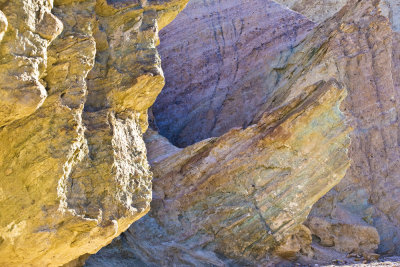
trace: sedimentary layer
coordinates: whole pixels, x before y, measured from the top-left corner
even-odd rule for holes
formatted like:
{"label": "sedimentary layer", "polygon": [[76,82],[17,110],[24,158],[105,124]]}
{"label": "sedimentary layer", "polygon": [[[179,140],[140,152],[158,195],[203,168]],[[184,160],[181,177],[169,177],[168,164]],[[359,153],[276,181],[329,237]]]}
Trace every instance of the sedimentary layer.
{"label": "sedimentary layer", "polygon": [[[334,79],[319,79],[311,67],[318,64],[322,53],[309,46],[309,39],[302,41],[314,24],[304,17],[273,2],[263,2],[250,7],[244,1],[230,2],[205,2],[193,1],[174,22],[192,20],[192,28],[199,29],[198,35],[182,33],[188,40],[189,47],[194,46],[198,54],[188,54],[185,60],[180,53],[181,42],[159,49],[166,55],[165,72],[171,67],[177,75],[171,76],[153,108],[154,117],[153,124],[163,133],[163,124],[168,125],[166,132],[171,134],[177,129],[180,137],[165,135],[184,149],[177,147],[151,129],[145,138],[154,176],[152,209],[149,214],[133,225],[120,238],[88,260],[87,266],[99,266],[118,261],[149,265],[193,265],[266,264],[275,256],[294,260],[301,253],[312,255],[310,230],[302,225],[315,202],[341,180],[350,164],[346,154],[349,143],[347,122],[339,108],[347,90]],[[208,43],[222,40],[214,51],[224,51],[223,39],[227,45],[226,51],[235,46],[242,47],[239,54],[249,50],[233,64],[234,54],[223,57],[227,67],[216,68],[216,72],[205,70],[215,66],[212,62],[206,63],[197,55],[210,53]],[[250,14],[261,14],[268,10],[266,26],[278,22],[285,23],[284,17],[290,18],[281,30],[267,27],[259,28],[260,35],[254,34]],[[241,36],[229,34],[235,32],[231,14],[243,14],[238,10],[244,10]],[[170,24],[171,30],[163,35],[162,42],[178,35],[177,24]],[[198,78],[206,82],[186,84],[194,74],[194,69],[205,74]],[[239,66],[235,80],[235,71],[229,72],[232,66]],[[180,65],[171,63],[178,59],[187,63]],[[202,35],[206,36],[203,44],[197,39]],[[199,16],[206,9],[211,15]],[[219,118],[208,122],[206,116]],[[215,110],[208,103],[219,104]],[[186,125],[184,131],[179,127],[182,123]],[[303,80],[307,75],[312,76],[308,81]],[[174,50],[181,56],[173,57]],[[220,7],[223,12],[213,12]],[[204,25],[209,25],[209,29],[204,31]],[[226,87],[214,87],[220,83]],[[218,127],[220,132],[211,132]],[[254,97],[243,98],[247,94]],[[300,63],[295,65],[294,58]]]}
{"label": "sedimentary layer", "polygon": [[[168,82],[153,108],[153,125],[176,146],[169,144],[168,140],[155,133],[150,134],[148,141],[149,153],[157,177],[154,188],[156,199],[151,213],[132,227],[111,246],[89,260],[88,264],[107,262],[105,255],[111,259],[124,258],[148,264],[200,264],[262,263],[265,255],[276,255],[293,259],[301,254],[318,261],[331,261],[332,257],[354,253],[370,258],[374,251],[382,253],[398,253],[398,209],[399,131],[399,85],[396,73],[398,64],[398,4],[393,1],[296,1],[279,1],[298,12],[293,13],[285,7],[269,2],[255,3],[255,11],[244,1],[190,1],[184,13],[161,34],[164,46],[160,50],[165,59],[164,71]],[[245,168],[235,169],[236,165],[246,164],[245,160],[220,166],[234,155],[239,158],[243,155],[235,152],[235,147],[250,142],[249,137],[237,142],[235,134],[254,130],[261,126],[264,115],[287,105],[321,83],[330,83],[332,79],[349,91],[341,106],[347,117],[347,122],[354,130],[351,134],[350,156],[352,164],[344,179],[315,205],[303,229],[302,220],[296,220],[297,232],[286,231],[287,237],[274,238],[274,230],[246,248],[246,240],[252,240],[252,232],[266,233],[247,222],[253,216],[239,216],[232,220],[212,221],[215,217],[232,218],[236,207],[252,207],[243,196],[236,201],[231,198],[215,197],[223,187],[228,192],[245,191],[241,183],[260,177],[267,179],[267,174],[258,175]],[[214,156],[229,150],[217,163],[202,158],[210,159],[209,153],[203,154],[203,147],[215,149]],[[271,213],[261,214],[269,227],[274,219]],[[326,3],[334,5],[334,12],[319,12]],[[281,209],[292,202],[273,202],[266,206],[272,209],[276,203]],[[198,35],[184,31],[185,25],[191,25],[190,30],[197,29]],[[265,14],[266,24],[256,19],[258,14]],[[258,147],[254,145],[251,156],[257,157]],[[325,139],[321,137],[312,139],[316,145]],[[148,234],[149,228],[160,229],[153,235]],[[279,26],[270,29],[268,25],[284,25],[281,33]],[[286,192],[295,194],[293,187],[289,185]],[[193,160],[180,163],[180,156]],[[174,44],[176,36],[182,36],[182,41]],[[274,173],[273,177],[281,182],[281,175]],[[268,252],[257,250],[260,243]],[[187,46],[192,53],[180,52]],[[225,238],[227,243],[218,239],[219,234]],[[221,180],[227,182],[222,187],[217,181]],[[299,12],[305,15],[316,24],[301,16]],[[115,253],[120,249],[126,257]],[[310,238],[311,233],[315,237],[312,245]],[[260,191],[270,192],[267,186]],[[224,213],[229,206],[233,211]],[[324,255],[325,251],[332,251],[330,255]],[[202,167],[206,161],[209,167]]]}

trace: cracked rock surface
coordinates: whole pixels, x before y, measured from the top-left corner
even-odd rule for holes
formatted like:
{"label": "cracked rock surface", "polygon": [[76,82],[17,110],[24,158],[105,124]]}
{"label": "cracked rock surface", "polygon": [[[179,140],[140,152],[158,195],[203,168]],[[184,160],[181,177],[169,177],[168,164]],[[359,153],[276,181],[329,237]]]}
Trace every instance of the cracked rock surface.
{"label": "cracked rock surface", "polygon": [[146,149],[141,135],[147,129],[147,109],[151,106],[164,83],[159,57],[155,47],[158,41],[158,30],[170,22],[185,5],[186,1],[138,1],[72,0],[38,1],[24,0],[2,1],[0,3],[0,55],[0,102],[2,107],[0,113],[0,266],[61,266],[87,253],[94,253],[107,244],[148,211],[151,198],[151,175],[146,157]]}
{"label": "cracked rock surface", "polygon": [[400,4],[395,0],[315,0],[191,0],[181,14],[187,0],[0,0],[0,266],[58,266],[73,267],[81,265],[96,266],[245,266],[301,263],[322,264],[360,259],[371,260],[382,254],[400,254],[400,201],[399,194],[400,146],[399,107],[400,95]]}
{"label": "cracked rock surface", "polygon": [[[378,253],[399,253],[398,222],[399,128],[398,37],[398,1],[277,1],[287,7],[268,1],[254,1],[252,6],[246,1],[202,1],[192,0],[180,16],[161,33],[162,44],[160,48],[167,80],[166,85],[152,109],[154,130],[148,131],[146,139],[151,166],[154,171],[154,199],[150,213],[133,225],[119,238],[87,262],[87,266],[98,266],[112,262],[158,265],[231,266],[249,264],[273,264],[284,259],[306,263],[329,263],[341,257],[351,262],[347,255],[361,255],[366,259],[375,259]],[[334,113],[317,119],[332,127],[319,137],[311,137],[316,126],[311,119],[297,125],[294,121],[307,117],[306,113],[294,115],[291,108],[300,99],[320,104],[328,111],[335,106],[342,109],[347,119],[332,120]],[[319,160],[320,164],[305,165],[303,169],[314,173],[326,170],[325,176],[315,180],[310,173],[306,178],[292,171],[303,166],[298,162],[290,166],[295,157],[291,148],[298,144],[296,151],[309,151],[313,156],[302,154],[305,160]],[[278,128],[286,132],[275,135],[267,130],[271,125],[266,118],[283,113],[287,115]],[[314,92],[333,92],[343,87],[349,95],[339,106],[339,97],[315,98]],[[345,122],[353,128],[350,145],[346,138],[333,135]],[[348,146],[351,165],[344,179],[334,187],[342,176],[336,173],[340,161],[344,173],[348,162],[342,149]],[[302,129],[311,134],[309,143],[295,134]],[[283,155],[273,139],[278,138],[287,150]],[[269,141],[258,143],[258,132]],[[330,192],[318,201],[319,197],[332,185]],[[310,214],[306,206],[315,203]],[[325,143],[335,137],[334,145]],[[277,165],[271,168],[271,157]],[[322,189],[319,182],[329,186]],[[316,152],[318,146],[324,153]]]}
{"label": "cracked rock surface", "polygon": [[[332,80],[317,76],[314,71],[327,51],[312,39],[315,33],[311,31],[315,24],[304,17],[270,1],[260,1],[254,6],[246,5],[246,1],[193,1],[161,35],[162,45],[167,40],[172,40],[160,48],[161,55],[165,55],[164,68],[168,80],[153,109],[153,127],[159,127],[161,134],[165,123],[168,127],[167,134],[177,130],[179,137],[167,136],[177,147],[152,129],[147,132],[145,138],[153,174],[153,200],[150,212],[110,245],[88,260],[86,266],[106,266],[112,263],[128,264],[132,262],[151,266],[170,265],[217,266],[267,264],[278,257],[295,260],[301,253],[312,255],[310,230],[303,225],[314,203],[342,179],[350,163],[347,154],[350,139],[345,117],[339,109],[347,91],[332,74]],[[199,32],[190,34],[176,28],[190,22]],[[183,58],[182,43],[196,51]],[[187,42],[174,42],[171,37],[181,33]],[[239,59],[235,55],[234,46],[238,47]],[[215,114],[221,120],[207,120],[208,116],[213,119]],[[218,60],[218,53],[224,52],[225,56]],[[216,108],[209,111],[210,103],[214,103]],[[268,21],[257,20],[257,14]],[[279,22],[283,29],[272,26]],[[181,123],[188,125],[182,130]],[[175,70],[168,74],[168,68]],[[254,26],[258,22],[265,25]],[[185,64],[177,64],[177,59]]]}

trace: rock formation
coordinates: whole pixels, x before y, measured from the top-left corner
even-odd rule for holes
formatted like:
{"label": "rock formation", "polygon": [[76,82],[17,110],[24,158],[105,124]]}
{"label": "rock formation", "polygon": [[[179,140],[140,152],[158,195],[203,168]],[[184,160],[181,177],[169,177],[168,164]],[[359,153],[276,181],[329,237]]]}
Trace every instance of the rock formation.
{"label": "rock formation", "polygon": [[258,123],[245,129],[235,128],[218,138],[206,139],[182,150],[168,149],[176,152],[165,158],[160,158],[158,149],[165,141],[153,132],[148,133],[146,138],[155,179],[153,181],[153,200],[150,215],[139,223],[132,225],[128,233],[129,244],[144,263],[156,265],[189,264],[197,266],[208,264],[220,266],[224,265],[224,258],[240,263],[253,263],[265,260],[269,252],[275,251],[288,235],[296,234],[309,213],[311,206],[343,177],[349,164],[347,156],[348,131],[338,106],[345,95],[345,90],[334,81],[320,83],[305,89],[307,93],[295,98],[285,105],[265,114]]}
{"label": "rock formation", "polygon": [[[292,50],[315,24],[302,16],[284,8],[272,1],[256,0],[250,5],[245,1],[196,1],[190,1],[187,8],[169,25],[168,29],[160,33],[161,40],[160,53],[166,77],[166,85],[152,109],[160,132],[177,146],[183,147],[210,137],[219,136],[234,127],[245,127],[250,124],[259,108],[270,96],[280,77],[280,72]],[[181,27],[190,24],[194,25],[197,34],[193,34],[193,27]]]}
{"label": "rock formation", "polygon": [[41,0],[22,0],[8,1],[0,0],[0,55],[0,102],[2,107],[0,113],[0,266],[60,266],[86,253],[94,253],[117,236],[148,211],[151,198],[151,180],[142,133],[147,129],[147,109],[151,106],[164,84],[159,57],[155,47],[158,41],[158,30],[171,21],[187,2],[175,0],[167,1],[107,0],[55,0],[53,9],[53,1]]}
{"label": "rock formation", "polygon": [[[172,22],[189,0],[0,0],[0,178],[0,266],[77,266],[114,239],[111,244],[86,261],[86,266],[211,266],[272,265],[286,260],[313,263],[325,263],[347,255],[361,255],[366,259],[373,259],[378,254],[400,254],[400,240],[400,129],[399,125],[400,105],[400,3],[396,0],[251,0],[191,0],[185,10]],[[156,48],[159,42],[158,31],[164,27],[160,35],[162,64]]]}
{"label": "rock formation", "polygon": [[[336,187],[315,206],[310,221],[311,228],[316,232],[321,233],[321,228],[315,228],[314,221],[320,221],[324,225],[330,225],[323,235],[332,235],[338,240],[345,238],[360,241],[344,249],[348,251],[362,252],[362,243],[379,245],[378,253],[400,254],[400,198],[398,193],[400,186],[398,177],[400,173],[400,141],[399,119],[400,85],[398,72],[400,61],[399,47],[400,17],[400,2],[390,0],[381,1],[370,1],[360,4],[368,6],[364,13],[349,11],[354,15],[342,27],[342,32],[349,37],[343,39],[343,35],[337,39],[343,47],[344,57],[340,57],[339,71],[345,74],[342,80],[350,92],[345,102],[345,107],[353,128],[350,154],[352,165],[343,181]],[[316,17],[313,13],[320,14],[314,2],[299,4],[296,10],[310,17]],[[338,250],[343,251],[344,247],[338,243],[331,244]],[[329,232],[330,227],[335,227],[339,224],[343,226],[335,229],[336,234]],[[370,232],[378,230],[380,240]],[[358,230],[347,231],[358,226]],[[369,230],[372,225],[377,230]],[[327,23],[336,23],[334,19]],[[340,1],[335,2],[340,5]]]}
{"label": "rock formation", "polygon": [[[116,251],[118,247],[133,260],[148,265],[211,265],[268,263],[272,254],[293,260],[301,252],[310,254],[311,232],[302,225],[314,203],[342,178],[349,164],[346,154],[349,143],[345,121],[338,108],[346,90],[335,80],[315,78],[312,67],[318,64],[325,51],[318,51],[307,42],[300,42],[315,24],[305,18],[271,1],[257,1],[251,7],[244,1],[201,2],[192,0],[186,9],[169,25],[161,36],[162,44],[160,48],[167,82],[153,109],[155,124],[174,143],[185,148],[178,148],[154,131],[149,131],[145,139],[148,147],[148,153],[154,175],[152,208],[149,215],[133,225],[117,242],[88,260],[87,266],[100,266],[121,257]],[[183,43],[188,49],[194,46],[196,53],[184,54]],[[178,30],[178,26],[191,24],[190,30]],[[179,33],[187,42],[174,41]],[[307,74],[314,79],[302,80]],[[301,64],[291,64],[290,60],[296,60]],[[193,29],[199,29],[199,34],[193,34]],[[279,21],[282,28],[273,26]],[[204,44],[197,36],[203,36]],[[198,78],[194,73],[204,74]],[[233,14],[238,14],[232,22]],[[169,74],[168,68],[175,70]]]}
{"label": "rock formation", "polygon": [[311,20],[315,22],[320,23],[330,17],[334,16],[347,2],[347,0],[275,0],[275,2],[279,3],[305,16]]}
{"label": "rock formation", "polygon": [[[200,1],[192,0],[182,14],[161,33],[163,68],[167,78],[166,85],[153,107],[154,125],[169,141],[151,130],[147,137],[148,153],[154,173],[154,199],[150,213],[134,225],[111,245],[89,260],[87,266],[96,266],[119,259],[150,265],[170,264],[197,265],[266,264],[274,259],[268,256],[275,255],[294,260],[300,253],[318,262],[331,261],[333,257],[356,253],[371,259],[374,251],[382,253],[399,253],[398,187],[399,161],[399,84],[397,70],[400,62],[398,52],[399,4],[395,1],[277,1],[303,14],[318,25],[283,7],[267,1],[255,1],[251,6],[245,1]],[[285,113],[302,92],[317,91],[330,84],[331,90],[341,83],[349,94],[341,106],[354,130],[351,134],[350,158],[353,164],[343,180],[315,205],[305,225],[301,224],[308,211],[299,217],[293,209],[289,216],[294,226],[281,231],[272,226],[286,213],[278,210],[290,208],[290,201],[279,202],[271,196],[266,197],[267,202],[246,203],[251,192],[280,192],[282,186],[269,182],[260,190],[253,179],[283,182],[297,180],[294,172],[282,178],[282,173],[274,169],[267,173],[256,173],[246,166],[249,158],[256,167],[259,161],[259,146],[253,144],[250,155],[246,152],[250,139],[257,140],[255,136],[240,139],[240,135],[268,126],[264,119],[283,109]],[[257,227],[252,220],[258,214],[250,208],[261,211],[259,215],[269,228]],[[289,135],[294,137],[295,123],[282,123],[282,129],[288,128]],[[294,182],[284,190],[297,199]],[[325,143],[324,137],[312,138],[314,145]],[[312,194],[313,187],[307,186],[302,189],[302,194]],[[268,152],[263,152],[262,162],[268,162]],[[325,157],[339,160],[329,152]],[[297,143],[302,149],[307,149],[305,143]],[[295,201],[297,205],[304,205],[303,201]],[[315,239],[311,246],[311,233]],[[323,178],[328,180],[332,173]]]}

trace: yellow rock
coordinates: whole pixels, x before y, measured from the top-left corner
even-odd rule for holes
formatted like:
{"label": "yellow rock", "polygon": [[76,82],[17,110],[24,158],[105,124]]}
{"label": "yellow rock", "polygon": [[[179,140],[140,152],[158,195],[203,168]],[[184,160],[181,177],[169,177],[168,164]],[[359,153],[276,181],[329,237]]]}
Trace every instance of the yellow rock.
{"label": "yellow rock", "polygon": [[[47,0],[35,1],[20,0],[5,2],[0,15],[0,35],[4,34],[0,47],[1,60],[0,65],[0,169],[1,184],[0,209],[0,266],[61,266],[87,253],[95,253],[148,211],[151,198],[151,177],[142,135],[147,126],[147,109],[154,101],[164,82],[156,47],[159,21],[168,21],[184,7],[186,1],[171,0],[159,5],[133,3],[129,1],[112,1],[117,4],[109,4],[105,1],[55,1],[54,9]],[[95,13],[102,6],[111,11],[106,14]]]}

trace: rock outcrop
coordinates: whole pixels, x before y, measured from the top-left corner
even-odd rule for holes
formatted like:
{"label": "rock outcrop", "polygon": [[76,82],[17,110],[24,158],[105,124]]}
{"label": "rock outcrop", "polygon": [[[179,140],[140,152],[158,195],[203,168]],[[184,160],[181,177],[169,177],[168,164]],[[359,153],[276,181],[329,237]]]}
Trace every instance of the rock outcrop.
{"label": "rock outcrop", "polygon": [[[166,78],[166,85],[152,109],[160,132],[180,148],[208,138],[222,135],[233,127],[246,127],[250,124],[259,108],[271,95],[277,82],[279,82],[281,69],[293,49],[315,25],[306,18],[279,5],[272,1],[256,0],[250,5],[247,1],[207,1],[191,0],[186,9],[160,35],[163,45],[159,47]],[[189,24],[194,26],[182,27]]]}
{"label": "rock outcrop", "polygon": [[[350,254],[370,260],[380,254],[400,254],[400,124],[400,3],[396,0],[276,0],[192,0],[174,22],[170,23],[189,0],[0,0],[0,178],[0,266],[77,266],[114,239],[111,244],[87,260],[86,266],[165,266],[172,265],[217,266],[270,265],[287,260],[323,264]],[[162,64],[156,48],[159,30],[169,24],[160,35]],[[154,174],[152,187],[150,165]]]}
{"label": "rock outcrop", "polygon": [[[304,15],[310,19],[315,22],[322,22],[327,19],[331,17],[337,13],[340,9],[344,7],[348,0],[274,0],[277,2],[295,11]],[[396,0],[380,0],[378,4],[383,16],[384,15],[390,20],[393,31],[400,31],[400,3]]]}
{"label": "rock outcrop", "polygon": [[[398,72],[400,63],[399,47],[400,43],[399,35],[400,5],[399,1],[383,0],[381,1],[367,1],[358,5],[363,8],[351,10],[345,8],[342,12],[352,13],[353,17],[349,17],[346,22],[341,24],[340,36],[336,38],[338,46],[342,46],[343,54],[338,60],[338,67],[343,76],[340,80],[345,84],[349,91],[349,96],[345,102],[345,107],[353,128],[350,156],[352,160],[352,165],[343,181],[336,187],[316,205],[311,215],[310,222],[322,219],[331,226],[321,235],[333,235],[329,230],[339,224],[359,229],[353,233],[364,232],[366,226],[374,226],[378,231],[380,238],[370,238],[369,229],[365,234],[361,234],[355,239],[363,239],[364,243],[375,244],[374,249],[378,248],[378,253],[400,254],[400,249],[399,187],[400,163],[400,142],[399,119],[400,85]],[[322,10],[315,9],[314,1],[300,6],[295,10],[312,17],[316,14],[323,14]],[[337,239],[347,238],[349,233],[346,227],[335,230]],[[339,14],[331,19],[326,15],[327,23],[332,24],[336,23]],[[362,252],[358,245],[354,244],[354,248],[347,251]],[[343,246],[332,244],[339,249]]]}
{"label": "rock outcrop", "polygon": [[[346,91],[335,79],[319,80],[311,70],[325,51],[317,51],[301,41],[315,24],[303,17],[271,1],[258,1],[251,7],[244,1],[212,1],[208,2],[192,1],[161,36],[162,44],[169,42],[160,48],[167,79],[167,84],[153,108],[154,124],[174,143],[185,148],[176,147],[154,131],[149,131],[145,138],[154,175],[152,208],[149,214],[135,224],[115,242],[88,260],[87,266],[105,266],[120,259],[153,266],[168,265],[212,265],[269,263],[274,255],[294,260],[301,253],[310,253],[311,233],[303,224],[312,205],[341,179],[349,165],[347,153],[349,131],[339,107]],[[184,57],[181,44],[196,48],[195,52]],[[191,33],[176,27],[191,24]],[[179,32],[186,42],[173,42]],[[240,27],[236,26],[231,14],[237,14]],[[252,19],[264,25],[259,27],[249,24]],[[257,20],[257,14],[267,17],[267,21]],[[221,61],[213,62],[225,48]],[[230,47],[239,47],[237,54],[229,51]],[[235,29],[241,28],[242,34],[234,35]],[[293,65],[293,56],[301,63]],[[195,73],[204,73],[201,77],[195,78]],[[302,80],[308,74],[313,80]],[[199,34],[193,34],[193,29],[199,29]],[[199,41],[199,36],[204,36],[204,43]],[[279,22],[282,28],[272,26]],[[289,18],[286,25],[284,17]],[[210,12],[208,16],[201,13]]]}
{"label": "rock outcrop", "polygon": [[[315,24],[283,7],[267,1],[255,2],[253,9],[243,1],[200,1],[192,0],[182,14],[161,33],[162,44],[161,51],[167,83],[153,107],[154,123],[175,147],[158,134],[151,132],[147,138],[148,151],[156,178],[154,184],[155,199],[150,214],[135,224],[112,245],[88,260],[88,266],[100,265],[108,260],[117,258],[155,265],[166,264],[223,265],[268,262],[267,254],[294,259],[300,253],[321,262],[352,253],[374,257],[373,251],[384,253],[399,253],[398,189],[399,159],[399,79],[397,74],[399,65],[398,5],[397,1],[278,1],[320,24]],[[342,84],[350,93],[341,106],[354,130],[351,134],[350,154],[352,165],[343,180],[315,205],[304,227],[300,218],[293,227],[282,232],[271,229],[272,236],[267,234],[256,241],[252,233],[269,233],[265,229],[256,227],[250,222],[252,217],[241,216],[238,207],[252,207],[244,197],[232,198],[245,188],[243,184],[259,177],[268,179],[268,174],[254,173],[246,168],[235,168],[246,164],[246,160],[230,163],[231,157],[251,159],[256,166],[259,146],[254,146],[250,157],[246,152],[247,138],[237,141],[240,133],[252,132],[263,124],[263,118],[278,108],[287,106],[303,92],[318,85],[332,83],[332,79]],[[282,202],[269,201],[266,210],[260,208],[262,220],[269,228],[276,219],[268,209],[289,207],[290,201]],[[260,191],[275,192],[280,190],[269,183]],[[327,5],[332,6],[333,12],[320,12],[321,8],[328,10]],[[288,194],[295,193],[293,185],[286,188]],[[303,193],[309,194],[313,187],[303,187]],[[212,158],[218,158],[221,165],[226,161],[225,168],[214,162]],[[281,174],[275,173],[271,176],[281,182]],[[325,138],[312,138],[316,145]],[[330,249],[338,250],[329,255],[322,255]],[[190,25],[191,34],[185,30],[185,25]],[[263,21],[257,20],[258,14],[263,14]],[[236,155],[236,146],[244,151]],[[275,23],[285,28],[271,27]],[[296,212],[292,212],[291,219],[296,218]],[[230,151],[220,158],[215,156]],[[256,242],[247,246],[249,239]],[[222,198],[220,191],[228,195]],[[192,52],[184,54],[185,48]],[[310,247],[312,234],[314,244]],[[198,34],[193,34],[194,29],[198,29]],[[150,229],[158,229],[150,234]]]}
{"label": "rock outcrop", "polygon": [[147,109],[151,106],[164,84],[159,57],[155,47],[158,41],[158,30],[171,21],[187,2],[175,0],[168,1],[88,0],[84,1],[60,0],[50,1],[17,0],[13,1],[0,1],[0,55],[0,102],[2,107],[0,113],[0,266],[59,266],[87,253],[94,253],[107,244],[148,211],[151,198],[151,180],[142,133],[147,129]]}
{"label": "rock outcrop", "polygon": [[[319,83],[309,88],[304,88],[304,93],[278,108],[264,114],[258,123],[245,129],[235,128],[220,137],[203,140],[182,150],[173,148],[174,153],[165,158],[160,159],[158,149],[164,147],[166,141],[153,131],[148,132],[146,138],[149,151],[149,157],[154,175],[152,208],[149,215],[131,226],[127,233],[128,245],[134,255],[147,265],[159,266],[188,264],[196,266],[210,265],[223,266],[228,262],[247,264],[268,262],[268,256],[276,250],[279,255],[292,257],[303,248],[299,246],[295,251],[279,248],[288,236],[296,235],[314,203],[331,188],[340,181],[349,165],[347,149],[349,143],[348,130],[338,106],[345,95],[345,90],[334,81]],[[95,266],[102,265],[96,259],[97,254],[94,259],[89,261]],[[311,233],[304,237],[311,241]]]}
{"label": "rock outcrop", "polygon": [[[294,47],[290,54],[279,69],[279,80],[273,88],[267,86],[263,89],[272,92],[261,110],[267,110],[284,99],[288,86],[293,86],[294,77],[300,77],[294,84],[299,87],[312,84],[320,80],[327,80],[334,78],[343,83],[349,91],[349,97],[345,100],[343,107],[353,129],[350,156],[352,160],[352,166],[342,182],[316,205],[311,217],[324,217],[327,223],[346,225],[351,225],[361,231],[375,227],[380,236],[366,233],[364,242],[371,244],[370,252],[377,248],[379,253],[399,253],[399,233],[398,206],[400,202],[398,197],[399,153],[399,85],[397,71],[399,63],[398,46],[398,20],[399,4],[395,1],[350,1],[342,7],[341,1],[335,1],[343,9],[330,19],[329,15],[313,20],[320,21],[327,20],[313,30],[302,43]],[[312,8],[318,6],[316,0],[305,4],[296,6],[304,8],[296,11],[303,12],[311,18],[324,13]],[[157,102],[169,101],[163,98],[163,94],[168,96],[168,91],[174,92],[176,87],[169,88],[168,84]],[[312,50],[316,55],[309,59],[301,56]],[[338,231],[338,240],[346,236],[347,231]],[[155,117],[161,119],[155,107]],[[264,72],[257,66],[257,72]],[[165,73],[168,77],[168,67]],[[182,106],[188,105],[183,101]]]}
{"label": "rock outcrop", "polygon": [[328,18],[334,16],[347,2],[347,0],[274,0],[277,2],[305,16],[311,20],[317,23],[321,23]]}

